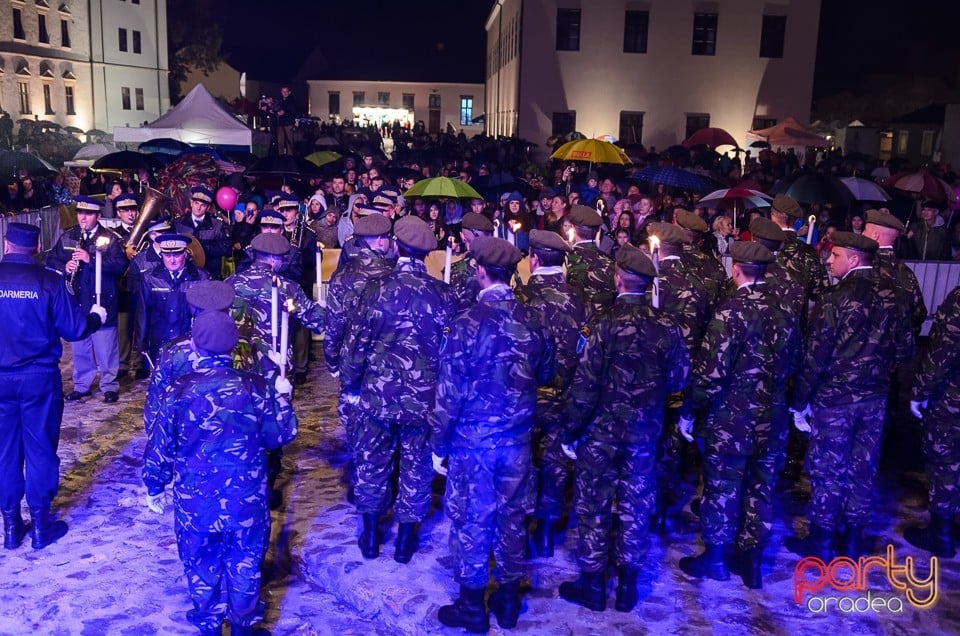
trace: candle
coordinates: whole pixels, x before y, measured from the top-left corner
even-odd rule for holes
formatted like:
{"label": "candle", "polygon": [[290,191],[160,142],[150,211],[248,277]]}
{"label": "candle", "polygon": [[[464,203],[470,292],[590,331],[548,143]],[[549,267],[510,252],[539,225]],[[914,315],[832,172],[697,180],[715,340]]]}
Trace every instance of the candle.
{"label": "candle", "polygon": [[648,240],[651,254],[651,258],[656,275],[653,280],[652,291],[652,306],[659,309],[660,303],[659,274],[659,239],[655,236],[650,236]]}
{"label": "candle", "polygon": [[601,231],[599,228],[596,233],[595,239],[595,243],[598,248],[600,247],[601,237]]}
{"label": "candle", "polygon": [[322,256],[323,244],[318,241],[316,255],[316,275],[317,295],[316,297],[318,302],[323,302],[324,298],[322,283]]}
{"label": "candle", "polygon": [[454,240],[452,236],[448,237],[448,241],[445,253],[444,270],[443,279],[445,283],[449,284],[451,278],[452,256],[453,242]]}
{"label": "candle", "polygon": [[284,304],[282,312],[280,343],[280,376],[285,379],[288,362],[289,330],[290,315],[295,308],[292,299],[288,298]]}
{"label": "candle", "polygon": [[520,223],[515,220],[510,220],[509,225],[511,232],[511,241],[516,248],[517,244],[517,238],[516,234],[520,228]]}
{"label": "candle", "polygon": [[102,254],[104,249],[109,245],[110,238],[102,236],[96,240],[95,247],[95,296],[97,305],[101,305],[102,285]]}
{"label": "candle", "polygon": [[278,349],[278,324],[279,302],[279,281],[278,277],[274,277],[272,281],[271,292],[271,323],[272,351],[276,353]]}
{"label": "candle", "polygon": [[814,229],[817,218],[815,215],[810,215],[808,219],[808,226],[807,239],[806,241],[808,245],[812,244]]}

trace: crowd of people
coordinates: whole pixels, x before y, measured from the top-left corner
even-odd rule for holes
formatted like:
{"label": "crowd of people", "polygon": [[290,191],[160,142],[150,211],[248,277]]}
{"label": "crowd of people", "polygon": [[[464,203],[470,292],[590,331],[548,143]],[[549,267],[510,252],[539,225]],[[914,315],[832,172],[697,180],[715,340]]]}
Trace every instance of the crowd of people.
{"label": "crowd of people", "polygon": [[[445,477],[444,511],[452,523],[458,598],[437,614],[443,624],[484,634],[492,613],[502,629],[518,624],[528,537],[538,557],[552,558],[560,519],[576,514],[578,579],[560,585],[559,597],[599,612],[607,607],[606,580],[611,563],[617,579],[614,608],[628,613],[642,598],[636,583],[654,531],[661,529],[681,471],[700,470],[703,489],[697,501],[704,551],[678,564],[689,577],[728,580],[732,571],[752,590],[763,586],[763,556],[773,519],[774,484],[806,470],[812,493],[808,533],[788,544],[800,556],[860,558],[872,551],[864,537],[895,369],[917,357],[917,339],[927,314],[916,279],[898,257],[897,243],[933,258],[947,255],[938,218],[949,228],[953,216],[930,200],[910,228],[888,210],[868,209],[841,228],[826,214],[817,246],[805,243],[809,210],[785,194],[735,221],[732,211],[701,206],[695,196],[559,166],[550,179],[525,178],[526,194],[512,188],[479,199],[406,198],[403,193],[431,168],[411,159],[396,173],[368,154],[304,188],[287,183],[270,193],[253,177],[225,179],[237,202],[233,209],[218,209],[219,193],[199,184],[191,189],[189,213],[143,219],[134,178],[110,184],[106,202],[71,181],[78,224],[65,230],[39,267],[37,227],[9,222],[0,272],[0,296],[13,328],[0,335],[0,404],[9,426],[0,449],[0,490],[7,549],[16,549],[27,534],[19,504],[26,494],[34,548],[43,548],[68,532],[49,512],[57,490],[56,442],[64,401],[83,404],[98,384],[105,403],[117,402],[123,375],[150,378],[143,414],[147,443],[142,474],[149,509],[163,513],[172,487],[177,540],[194,606],[188,617],[203,633],[251,633],[261,616],[259,568],[269,539],[270,509],[284,504],[274,487],[283,448],[298,432],[292,396],[307,386],[313,334],[323,334],[322,363],[339,382],[338,411],[352,456],[344,478],[359,518],[358,550],[365,559],[379,558],[388,511],[398,524],[393,559],[402,564],[415,559],[435,472]],[[910,408],[921,421],[930,485],[931,523],[905,532],[908,542],[941,558],[954,556],[953,517],[958,511],[956,479],[960,315],[956,291],[939,307],[931,332],[939,346],[922,349]],[[492,174],[489,164],[462,159],[442,169],[468,181]],[[71,391],[62,395],[59,368],[61,337],[71,343],[74,365]],[[450,247],[442,280],[429,275],[425,259]],[[326,286],[317,267],[339,247],[337,267]],[[492,551],[497,589],[486,597]],[[530,278],[517,274],[525,257]]]}

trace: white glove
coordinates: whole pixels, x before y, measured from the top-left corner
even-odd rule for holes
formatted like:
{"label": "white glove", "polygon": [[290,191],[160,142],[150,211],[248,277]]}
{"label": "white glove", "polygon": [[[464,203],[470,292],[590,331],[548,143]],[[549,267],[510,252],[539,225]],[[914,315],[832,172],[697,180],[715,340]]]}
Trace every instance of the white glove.
{"label": "white glove", "polygon": [[922,410],[925,410],[928,406],[928,399],[923,401],[910,401],[910,410],[913,415],[918,419],[923,419],[923,415]]}
{"label": "white glove", "polygon": [[107,314],[106,310],[102,305],[94,304],[91,308],[89,313],[98,315],[100,319],[102,324],[106,322]]}
{"label": "white glove", "polygon": [[446,476],[449,470],[442,463],[447,459],[444,457],[440,457],[434,453],[432,456],[432,463],[434,472],[442,476]]}
{"label": "white glove", "polygon": [[810,406],[806,405],[803,410],[791,410],[793,417],[795,427],[798,431],[806,433],[811,432],[810,420],[812,419],[812,412]]}
{"label": "white glove", "polygon": [[282,362],[282,357],[279,351],[268,350],[267,356],[272,362],[278,366],[280,366]]}
{"label": "white glove", "polygon": [[694,426],[694,420],[691,418],[680,417],[678,424],[678,428],[681,435],[687,442],[694,442],[693,432]]}
{"label": "white glove", "polygon": [[332,378],[337,379],[341,376],[339,370],[334,370],[329,372]]}
{"label": "white glove", "polygon": [[355,406],[359,404],[360,400],[360,395],[351,393],[349,394],[345,394],[344,397],[347,403]]}
{"label": "white glove", "polygon": [[278,376],[275,381],[275,388],[277,393],[289,396],[292,394],[293,387],[290,381],[286,378],[282,376]]}
{"label": "white glove", "polygon": [[150,495],[149,492],[146,496],[146,504],[149,510],[157,514],[163,514],[167,500],[167,495],[165,491],[155,495]]}
{"label": "white glove", "polygon": [[561,449],[564,455],[568,458],[572,460],[577,460],[576,443],[569,444],[565,444],[561,443]]}

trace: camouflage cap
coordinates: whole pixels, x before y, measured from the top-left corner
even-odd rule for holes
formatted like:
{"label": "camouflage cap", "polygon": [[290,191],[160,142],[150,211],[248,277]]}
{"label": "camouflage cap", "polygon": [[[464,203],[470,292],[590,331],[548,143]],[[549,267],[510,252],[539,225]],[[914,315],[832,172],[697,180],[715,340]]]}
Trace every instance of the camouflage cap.
{"label": "camouflage cap", "polygon": [[192,328],[192,338],[197,347],[206,351],[216,354],[222,354],[230,352],[239,341],[239,333],[237,325],[233,319],[225,313],[220,311],[204,311],[194,320]]}
{"label": "camouflage cap", "polygon": [[833,234],[833,242],[835,246],[854,250],[867,253],[874,253],[879,249],[879,244],[874,240],[852,232],[838,231]]}
{"label": "camouflage cap", "polygon": [[372,214],[361,216],[354,225],[354,236],[378,236],[391,234],[392,225],[389,219],[385,216],[381,214]]}
{"label": "camouflage cap", "polygon": [[888,212],[875,209],[868,209],[865,214],[865,219],[866,223],[894,229],[901,233],[905,231],[905,226],[900,220],[892,214]]}
{"label": "camouflage cap", "polygon": [[652,222],[647,225],[647,231],[648,235],[656,236],[662,243],[679,244],[690,243],[688,236],[681,228],[676,225],[660,222]]}
{"label": "camouflage cap", "polygon": [[197,283],[186,290],[185,295],[187,302],[196,309],[202,310],[225,311],[231,307],[235,298],[235,292],[232,286],[226,282],[213,280],[205,280]]}
{"label": "camouflage cap", "polygon": [[674,218],[677,225],[686,229],[697,232],[706,232],[708,227],[704,219],[694,213],[682,208],[678,208],[674,210]]}
{"label": "camouflage cap", "polygon": [[424,252],[437,249],[437,239],[433,232],[431,226],[421,219],[415,216],[405,216],[397,221],[394,227],[394,234],[398,242],[410,248]]}
{"label": "camouflage cap", "polygon": [[598,212],[593,208],[580,204],[574,204],[571,209],[568,218],[573,225],[581,227],[589,227],[596,228],[602,226],[602,219]]}
{"label": "camouflage cap", "polygon": [[282,234],[266,233],[257,235],[251,242],[251,245],[254,250],[263,253],[278,256],[283,256],[288,253],[290,246],[289,242]]}
{"label": "camouflage cap", "polygon": [[767,264],[774,262],[776,258],[772,251],[757,242],[737,241],[730,245],[730,253],[731,257],[734,262],[748,263]]}
{"label": "camouflage cap", "polygon": [[774,199],[771,205],[772,208],[789,216],[795,218],[799,218],[803,217],[804,213],[800,205],[796,200],[789,196],[784,194],[777,194]]}
{"label": "camouflage cap", "polygon": [[774,222],[764,217],[758,217],[750,222],[749,231],[752,237],[777,242],[782,242],[786,240],[787,236],[785,232]]}
{"label": "camouflage cap", "polygon": [[494,226],[491,220],[483,214],[472,212],[468,212],[462,216],[462,229],[479,231],[492,233],[494,230]]}
{"label": "camouflage cap", "polygon": [[567,252],[573,251],[571,247],[557,232],[534,229],[529,232],[529,244],[532,249],[549,250]]}
{"label": "camouflage cap", "polygon": [[622,269],[631,273],[652,278],[656,277],[657,273],[652,260],[641,250],[628,243],[620,247],[616,256],[616,265]]}
{"label": "camouflage cap", "polygon": [[488,267],[503,269],[512,269],[522,258],[522,254],[516,247],[509,242],[501,238],[484,236],[475,238],[471,245],[471,253],[478,264]]}

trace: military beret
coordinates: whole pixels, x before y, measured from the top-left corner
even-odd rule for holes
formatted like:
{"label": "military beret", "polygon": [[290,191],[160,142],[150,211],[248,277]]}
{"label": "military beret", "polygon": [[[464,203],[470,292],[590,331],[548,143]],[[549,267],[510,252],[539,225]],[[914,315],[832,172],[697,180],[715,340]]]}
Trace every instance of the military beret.
{"label": "military beret", "polygon": [[772,251],[760,244],[755,242],[741,241],[736,241],[730,245],[730,254],[733,261],[747,263],[768,264],[774,262],[776,258]]}
{"label": "military beret", "polygon": [[677,208],[674,212],[674,217],[676,224],[686,229],[697,232],[706,232],[708,227],[704,219],[694,213],[682,208]]}
{"label": "military beret", "polygon": [[835,246],[854,250],[867,253],[873,253],[878,250],[879,244],[874,240],[859,234],[851,232],[838,231],[833,234],[833,242]]}
{"label": "military beret", "polygon": [[152,224],[148,229],[148,234],[170,232],[173,228],[169,221],[165,220]]}
{"label": "military beret", "polygon": [[362,216],[369,215],[383,215],[383,210],[374,206],[370,204],[364,203],[358,201],[354,207],[358,215]]}
{"label": "military beret", "polygon": [[421,219],[414,216],[405,216],[397,221],[394,227],[394,234],[398,242],[410,248],[426,252],[437,248],[437,239],[433,232],[431,226]]}
{"label": "military beret", "polygon": [[212,203],[213,199],[213,195],[212,191],[204,186],[195,186],[190,189],[191,199],[207,203]]}
{"label": "military beret", "polygon": [[513,268],[522,258],[521,252],[509,242],[501,238],[482,236],[475,239],[471,244],[471,253],[478,264],[489,267],[507,270]]}
{"label": "military beret", "polygon": [[549,250],[567,252],[573,251],[571,247],[557,232],[534,229],[529,232],[529,244],[532,249]]}
{"label": "military beret", "polygon": [[275,203],[274,207],[279,210],[290,209],[298,209],[300,204],[299,200],[294,197],[286,196],[282,196],[279,201]]}
{"label": "military beret", "polygon": [[185,295],[187,302],[196,309],[203,310],[225,311],[231,307],[235,298],[235,292],[232,286],[224,281],[203,280],[187,288]]}
{"label": "military beret", "polygon": [[602,226],[602,218],[594,208],[580,204],[574,204],[568,216],[571,223],[576,226],[583,227],[592,227],[594,228]]}
{"label": "military beret", "polygon": [[660,222],[653,222],[647,225],[647,231],[648,235],[656,236],[661,242],[673,244],[682,244],[690,242],[686,233],[679,226],[672,224]]}
{"label": "military beret", "polygon": [[901,233],[905,231],[905,226],[900,220],[891,213],[874,209],[868,209],[865,214],[865,219],[866,223],[872,224],[888,228],[896,229]]}
{"label": "military beret", "polygon": [[389,219],[385,216],[381,214],[373,214],[360,217],[354,225],[354,236],[378,236],[391,234],[392,225]]}
{"label": "military beret", "polygon": [[284,225],[285,221],[283,217],[280,213],[273,210],[264,210],[259,217],[261,225],[269,225],[280,226]]}
{"label": "military beret", "polygon": [[749,233],[754,237],[777,242],[783,242],[787,237],[786,233],[774,222],[764,217],[757,217],[749,223]]}
{"label": "military beret", "polygon": [[37,248],[38,242],[40,231],[39,227],[24,223],[12,222],[7,224],[7,228],[5,240],[12,244],[24,247]]}
{"label": "military beret", "polygon": [[253,238],[251,245],[255,251],[278,256],[283,256],[287,254],[291,245],[288,240],[280,234],[268,233],[262,233]]}
{"label": "military beret", "polygon": [[74,199],[77,213],[99,214],[102,210],[102,203],[99,201],[90,197],[82,195],[76,195]]}
{"label": "military beret", "polygon": [[127,208],[139,208],[139,204],[136,198],[133,194],[126,193],[119,196],[114,200],[114,209]]}
{"label": "military beret", "polygon": [[784,194],[777,194],[774,199],[771,205],[772,208],[789,216],[795,218],[799,218],[803,217],[804,213],[800,205],[796,200],[789,196]]}
{"label": "military beret", "polygon": [[204,311],[195,318],[192,328],[192,338],[197,347],[211,353],[218,354],[229,353],[239,341],[239,332],[236,322],[228,315],[220,311]]}
{"label": "military beret", "polygon": [[155,242],[162,253],[167,253],[171,254],[184,252],[190,242],[190,237],[179,234],[164,234],[155,238]]}
{"label": "military beret", "polygon": [[539,199],[550,198],[557,196],[556,191],[551,187],[547,187],[542,189],[539,195]]}
{"label": "military beret", "polygon": [[469,212],[463,215],[461,224],[463,229],[479,231],[492,233],[494,230],[494,226],[491,220],[483,214],[471,212]]}
{"label": "military beret", "polygon": [[648,277],[653,278],[657,276],[657,272],[651,259],[641,250],[628,243],[619,248],[616,255],[616,265],[622,269],[631,273]]}

